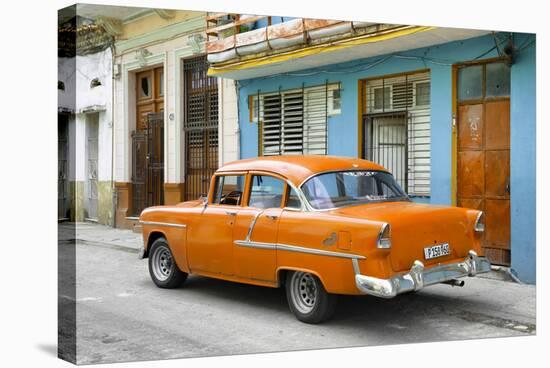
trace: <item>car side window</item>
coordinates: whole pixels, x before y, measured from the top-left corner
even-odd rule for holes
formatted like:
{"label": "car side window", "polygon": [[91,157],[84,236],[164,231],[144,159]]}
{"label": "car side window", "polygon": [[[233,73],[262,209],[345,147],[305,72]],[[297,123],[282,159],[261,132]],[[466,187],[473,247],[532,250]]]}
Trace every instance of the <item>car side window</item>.
{"label": "car side window", "polygon": [[245,175],[225,175],[216,177],[214,196],[212,204],[234,205],[237,206],[241,204],[244,189]]}
{"label": "car side window", "polygon": [[301,201],[295,189],[290,186],[288,186],[288,190],[287,201],[285,207],[286,208],[299,209],[303,208],[302,207]]}
{"label": "car side window", "polygon": [[281,206],[285,185],[284,181],[270,176],[258,175],[253,175],[252,178],[249,206],[263,209],[270,208],[277,208]]}

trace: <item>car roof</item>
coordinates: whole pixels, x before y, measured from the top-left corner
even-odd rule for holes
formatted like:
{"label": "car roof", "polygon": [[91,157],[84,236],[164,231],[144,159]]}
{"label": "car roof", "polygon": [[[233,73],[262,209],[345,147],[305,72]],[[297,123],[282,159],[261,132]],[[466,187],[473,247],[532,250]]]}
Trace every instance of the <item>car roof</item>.
{"label": "car roof", "polygon": [[387,171],[385,168],[371,161],[356,158],[322,155],[289,155],[287,156],[267,156],[240,160],[231,162],[224,165],[217,170],[217,173],[223,173],[249,171],[264,171],[278,174],[290,180],[294,185],[299,186],[308,178],[313,175],[323,172],[329,171],[350,170],[368,170]]}

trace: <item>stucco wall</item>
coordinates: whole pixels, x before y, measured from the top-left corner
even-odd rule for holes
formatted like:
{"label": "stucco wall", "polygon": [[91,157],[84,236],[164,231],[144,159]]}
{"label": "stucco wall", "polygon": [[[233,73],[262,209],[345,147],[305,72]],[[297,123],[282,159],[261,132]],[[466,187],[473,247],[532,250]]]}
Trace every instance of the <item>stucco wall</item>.
{"label": "stucco wall", "polygon": [[[511,168],[511,219],[512,269],[524,282],[535,283],[536,279],[536,143],[536,50],[534,46],[526,48],[520,54],[512,68],[511,75]],[[516,35],[517,43],[522,44],[535,41],[534,35]]]}
{"label": "stucco wall", "polygon": [[[184,174],[183,169],[184,159],[182,125],[183,117],[182,100],[183,96],[182,87],[182,59],[198,55],[203,51],[194,49],[193,45],[189,43],[189,36],[200,31],[204,24],[204,18],[196,17],[187,22],[176,24],[179,29],[170,31],[181,34],[177,37],[166,40],[162,38],[164,34],[161,29],[156,33],[159,38],[155,38],[155,30],[149,30],[147,39],[139,40],[145,44],[130,48],[115,57],[115,62],[122,73],[115,80],[115,178],[116,182],[131,182],[131,133],[135,128],[135,73],[155,67],[163,66],[165,82],[164,101],[165,143],[165,183],[183,183]],[[142,46],[149,52],[144,63],[136,56]],[[132,40],[119,41],[126,45]]]}
{"label": "stucco wall", "polygon": [[219,78],[218,82],[219,94],[219,165],[239,159],[238,158],[238,153],[239,144],[238,140],[239,134],[238,113],[237,92],[234,80],[223,79]]}
{"label": "stucco wall", "polygon": [[[97,175],[102,187],[97,211],[99,223],[112,224],[112,197],[110,193],[112,166],[112,74],[112,54],[110,48],[98,53],[72,58],[60,58],[59,65],[58,78],[65,84],[65,91],[58,90],[58,103],[60,107],[72,110],[74,112],[69,119],[68,152],[70,162],[68,166],[67,178],[69,182],[69,189],[71,216],[72,220],[83,220],[88,212],[87,205],[87,153],[86,149],[87,137],[86,126],[92,114],[97,114],[98,126],[98,160]],[[90,82],[96,78],[101,82],[101,86],[91,87]]]}
{"label": "stucco wall", "polygon": [[[451,204],[452,136],[452,64],[479,58],[489,58],[498,56],[492,35],[470,39],[401,52],[391,57],[385,55],[326,67],[267,77],[239,81],[239,109],[241,158],[258,156],[258,138],[257,124],[249,123],[248,96],[259,91],[267,92],[334,82],[341,82],[342,114],[328,118],[328,154],[358,157],[358,81],[362,79],[425,69],[429,69],[431,73],[431,190],[430,204]],[[535,231],[535,180],[536,174],[534,161],[535,124],[535,49],[533,45],[522,50],[512,67],[511,91],[511,152],[512,212],[511,219],[513,268],[521,279],[531,282],[535,281]],[[516,45],[524,45],[526,35],[515,34]]]}

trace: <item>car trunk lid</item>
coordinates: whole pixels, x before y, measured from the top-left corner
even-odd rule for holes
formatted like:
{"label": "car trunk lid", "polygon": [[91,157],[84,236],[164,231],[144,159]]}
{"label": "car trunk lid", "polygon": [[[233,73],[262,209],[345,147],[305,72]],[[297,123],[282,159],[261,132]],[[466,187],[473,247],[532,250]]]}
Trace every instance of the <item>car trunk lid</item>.
{"label": "car trunk lid", "polygon": [[[359,217],[374,221],[389,223],[391,227],[391,245],[390,256],[392,268],[396,272],[409,270],[415,260],[420,260],[426,266],[434,265],[458,258],[464,258],[473,247],[471,236],[469,235],[472,230],[465,210],[461,208],[420,204],[412,202],[382,202],[342,208],[332,211],[342,216]],[[430,259],[425,258],[424,248],[441,244],[449,244],[450,254]]]}

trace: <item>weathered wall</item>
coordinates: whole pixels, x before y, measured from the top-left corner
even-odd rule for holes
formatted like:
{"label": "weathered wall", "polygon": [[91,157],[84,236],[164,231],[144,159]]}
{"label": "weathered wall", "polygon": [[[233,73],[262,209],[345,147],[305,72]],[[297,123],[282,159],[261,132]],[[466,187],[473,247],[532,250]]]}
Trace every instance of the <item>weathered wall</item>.
{"label": "weathered wall", "polygon": [[238,159],[238,154],[239,144],[238,140],[239,134],[238,113],[237,92],[234,80],[222,79],[220,77],[219,82],[219,145],[219,164],[221,165]]}
{"label": "weathered wall", "polygon": [[[112,54],[110,48],[98,53],[70,58],[60,58],[58,78],[65,84],[65,91],[58,90],[59,106],[70,110],[74,112],[69,120],[69,133],[68,148],[69,158],[72,162],[68,167],[69,194],[71,198],[70,202],[71,220],[83,221],[89,212],[87,199],[88,194],[86,185],[88,176],[87,127],[93,121],[98,121],[98,165],[97,170],[98,182],[103,183],[97,187],[99,196],[97,214],[99,223],[113,225],[113,205],[112,196],[107,188],[111,188],[112,158]],[[90,82],[97,78],[102,85],[92,87]],[[76,65],[76,70],[67,67],[72,64]],[[95,113],[97,118],[93,117]]]}
{"label": "weathered wall", "polygon": [[[489,35],[481,37],[402,52],[395,56],[386,55],[283,75],[239,81],[240,158],[254,157],[258,155],[258,125],[249,121],[248,96],[258,91],[267,92],[335,82],[341,82],[342,114],[328,118],[328,154],[358,157],[358,81],[362,79],[419,70],[428,68],[431,73],[431,195],[429,203],[451,205],[452,137],[452,64],[482,58],[498,57],[494,44],[493,36]],[[535,161],[535,47],[531,45],[522,50],[512,67],[511,92],[511,154],[512,210],[511,220],[513,268],[521,279],[531,282],[535,282],[535,180],[536,176]],[[516,45],[528,45],[525,39],[534,35],[515,34]]]}

